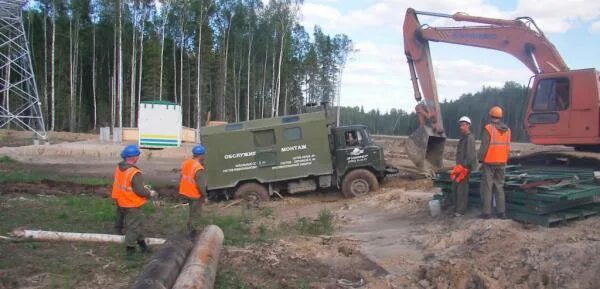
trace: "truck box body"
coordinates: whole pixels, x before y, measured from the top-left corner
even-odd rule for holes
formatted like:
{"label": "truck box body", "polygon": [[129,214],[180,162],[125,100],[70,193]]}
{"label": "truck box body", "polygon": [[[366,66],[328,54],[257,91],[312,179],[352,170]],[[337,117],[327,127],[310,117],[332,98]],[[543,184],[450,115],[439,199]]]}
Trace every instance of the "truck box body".
{"label": "truck box body", "polygon": [[[313,177],[319,180],[319,187],[329,187],[331,183],[331,176],[333,172],[332,158],[330,147],[329,130],[327,126],[327,120],[324,112],[317,112],[296,115],[250,121],[210,127],[203,127],[201,131],[201,139],[207,150],[205,164],[206,164],[209,190],[216,190],[236,187],[240,182],[251,181],[256,181],[260,183],[268,183]],[[303,182],[298,182],[295,186],[302,186]]]}

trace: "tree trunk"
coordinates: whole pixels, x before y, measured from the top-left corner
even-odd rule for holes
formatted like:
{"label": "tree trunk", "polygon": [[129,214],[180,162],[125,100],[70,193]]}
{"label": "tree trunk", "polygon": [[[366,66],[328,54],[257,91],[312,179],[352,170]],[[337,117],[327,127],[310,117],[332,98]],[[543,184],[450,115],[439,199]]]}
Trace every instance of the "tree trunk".
{"label": "tree trunk", "polygon": [[96,26],[97,25],[93,24],[93,42],[92,46],[93,50],[92,55],[92,84],[93,106],[93,130],[96,130],[97,124],[97,105],[96,84]]}
{"label": "tree trunk", "polygon": [[231,17],[230,20],[227,32],[225,35],[226,39],[225,40],[226,44],[225,46],[224,67],[223,88],[222,97],[222,101],[220,111],[221,111],[219,120],[226,120],[226,111],[225,109],[226,105],[227,85],[227,81],[228,59],[228,52],[229,38],[229,34],[231,26]]}
{"label": "tree trunk", "polygon": [[143,65],[144,43],[144,31],[145,27],[146,11],[143,11],[141,31],[140,42],[140,54],[138,78],[138,89],[137,87],[138,95],[137,100],[138,108],[141,102],[142,90],[142,85]]}
{"label": "tree trunk", "polygon": [[265,51],[264,65],[263,72],[263,77],[261,93],[261,110],[260,119],[264,118],[265,98],[266,78],[267,74],[268,46],[268,42]]}
{"label": "tree trunk", "polygon": [[[44,6],[43,26],[43,30],[44,38],[43,36],[44,46],[44,69],[43,80],[44,78],[43,85],[43,99],[46,104],[45,106],[46,108],[46,116],[47,118],[49,113],[48,100],[48,50],[47,35],[48,7]],[[49,119],[44,120],[47,126],[49,122]]]}
{"label": "tree trunk", "polygon": [[276,89],[275,104],[275,116],[279,116],[279,100],[281,88],[281,73],[282,67],[283,49],[285,44],[286,28],[282,23],[282,25],[281,42],[279,55],[278,68],[278,72]]}
{"label": "tree trunk", "polygon": [[174,100],[176,104],[182,104],[178,101],[177,88],[177,70],[176,63],[177,65],[176,48],[176,41],[174,36],[173,41],[173,66],[174,80],[173,84],[174,92]]}
{"label": "tree trunk", "polygon": [[144,29],[146,26],[146,12],[144,9],[142,16],[142,30],[140,33],[140,66],[138,74],[138,100],[137,98],[138,108],[142,100],[142,74],[144,71]]}
{"label": "tree trunk", "polygon": [[234,46],[233,62],[232,60],[233,70],[232,81],[233,87],[233,91],[234,111],[234,116],[235,122],[238,122],[238,113],[239,115],[238,105],[237,86],[237,78],[236,63],[235,58],[236,60],[236,51]]}
{"label": "tree trunk", "polygon": [[275,42],[273,46],[272,61],[272,71],[271,86],[270,90],[271,106],[271,117],[275,117],[275,94],[274,92],[276,83],[275,80],[275,59],[276,57]]}
{"label": "tree trunk", "polygon": [[56,46],[55,48],[56,32],[56,6],[53,1],[52,18],[52,34],[51,57],[51,81],[50,85],[51,99],[51,122],[50,131],[54,131],[55,129],[55,85],[55,54]]}
{"label": "tree trunk", "polygon": [[160,63],[160,71],[159,90],[159,100],[162,100],[163,84],[163,62],[164,56],[163,58],[164,52],[164,40],[165,36],[164,32],[165,28],[166,16],[163,16],[162,22],[161,37],[161,44]]}
{"label": "tree trunk", "polygon": [[122,0],[117,0],[118,10],[117,17],[118,15],[118,45],[117,43],[118,49],[118,82],[117,93],[119,110],[118,113],[118,126],[122,129],[123,119],[123,69],[122,46],[122,14],[123,4]]}
{"label": "tree trunk", "polygon": [[197,62],[197,66],[196,97],[196,128],[200,129],[201,125],[201,110],[202,112],[201,105],[202,73],[201,68],[201,55],[202,33],[202,29],[204,20],[203,16],[203,12],[201,9],[200,16],[200,21],[198,29],[198,41]]}
{"label": "tree trunk", "polygon": [[[183,76],[184,78],[183,71],[183,59],[185,51],[185,43],[184,45],[185,39],[184,35],[185,31],[183,26],[183,22],[182,21],[181,32],[181,38],[180,57],[180,69],[179,88],[179,95],[182,100],[183,98]],[[181,102],[183,103],[183,99]]]}
{"label": "tree trunk", "polygon": [[247,69],[247,81],[246,102],[246,120],[247,122],[250,118],[250,82],[251,62],[251,56],[252,46],[253,36],[251,32],[250,34],[248,50]]}
{"label": "tree trunk", "polygon": [[130,108],[129,123],[129,127],[134,127],[135,111],[136,86],[136,58],[137,54],[136,49],[137,22],[137,15],[136,4],[134,1],[132,11],[133,9],[132,37],[132,44],[131,63],[130,98]]}

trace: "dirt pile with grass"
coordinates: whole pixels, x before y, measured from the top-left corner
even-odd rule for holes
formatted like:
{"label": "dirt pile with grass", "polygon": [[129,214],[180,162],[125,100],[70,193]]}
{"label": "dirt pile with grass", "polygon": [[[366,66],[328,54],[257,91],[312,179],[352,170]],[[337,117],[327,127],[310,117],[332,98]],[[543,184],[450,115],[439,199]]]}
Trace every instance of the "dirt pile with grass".
{"label": "dirt pile with grass", "polygon": [[387,277],[390,281],[388,288],[495,288],[600,288],[600,278],[596,271],[600,266],[600,224],[597,217],[573,222],[554,228],[547,228],[499,219],[484,220],[476,218],[478,211],[474,208],[467,216],[455,218],[447,215],[435,217],[428,216],[427,203],[434,191],[422,191],[388,188],[364,200],[352,200],[334,213],[342,222],[337,235],[360,240],[358,250],[390,273]]}

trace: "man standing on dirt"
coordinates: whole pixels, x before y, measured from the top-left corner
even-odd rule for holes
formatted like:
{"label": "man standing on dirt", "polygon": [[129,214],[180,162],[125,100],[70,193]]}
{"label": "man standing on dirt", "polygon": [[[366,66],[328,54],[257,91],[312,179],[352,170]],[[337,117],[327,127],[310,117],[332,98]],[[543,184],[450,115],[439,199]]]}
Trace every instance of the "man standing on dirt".
{"label": "man standing on dirt", "polygon": [[453,192],[452,197],[452,204],[454,212],[454,216],[457,217],[464,215],[466,211],[468,203],[469,185],[469,175],[477,166],[477,161],[475,139],[470,130],[471,122],[470,117],[464,116],[459,119],[458,124],[461,136],[457,146],[456,157],[456,165],[453,171],[455,174],[453,178],[453,183],[452,188]]}
{"label": "man standing on dirt", "polygon": [[187,226],[191,237],[195,237],[198,229],[200,229],[200,217],[202,206],[206,200],[206,193],[207,183],[204,165],[203,167],[204,161],[205,148],[201,145],[196,145],[192,150],[193,157],[184,161],[181,166],[181,174],[179,186],[179,194],[186,199],[189,205],[189,213]]}
{"label": "man standing on dirt", "polygon": [[482,204],[482,213],[480,217],[486,219],[490,217],[492,212],[492,200],[493,192],[495,192],[496,210],[499,218],[506,219],[505,195],[504,191],[505,169],[508,159],[510,149],[511,131],[501,120],[503,113],[502,108],[495,106],[490,109],[489,113],[492,123],[486,124],[479,153],[479,158],[482,162],[481,198]]}
{"label": "man standing on dirt", "polygon": [[122,160],[115,169],[111,197],[114,199],[117,206],[117,218],[115,226],[119,233],[125,228],[125,241],[127,254],[135,253],[136,242],[143,252],[149,251],[142,232],[142,226],[144,217],[141,208],[148,198],[156,199],[159,194],[155,191],[150,189],[145,186],[141,170],[135,166],[141,153],[137,146],[133,145],[127,145],[121,153]]}

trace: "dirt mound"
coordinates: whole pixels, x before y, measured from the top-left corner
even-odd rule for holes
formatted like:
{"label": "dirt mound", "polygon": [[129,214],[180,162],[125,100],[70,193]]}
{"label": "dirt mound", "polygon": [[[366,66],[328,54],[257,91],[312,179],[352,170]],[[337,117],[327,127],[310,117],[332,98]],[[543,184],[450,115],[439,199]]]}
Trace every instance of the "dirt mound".
{"label": "dirt mound", "polygon": [[357,243],[351,240],[325,236],[315,237],[304,237],[300,236],[271,243],[249,245],[243,248],[233,247],[226,247],[221,261],[220,268],[224,268],[244,277],[244,281],[254,288],[344,288],[339,286],[340,282],[360,283],[370,284],[369,288],[389,288],[376,286],[383,281],[375,279],[386,274],[384,270],[363,256],[357,249]]}

